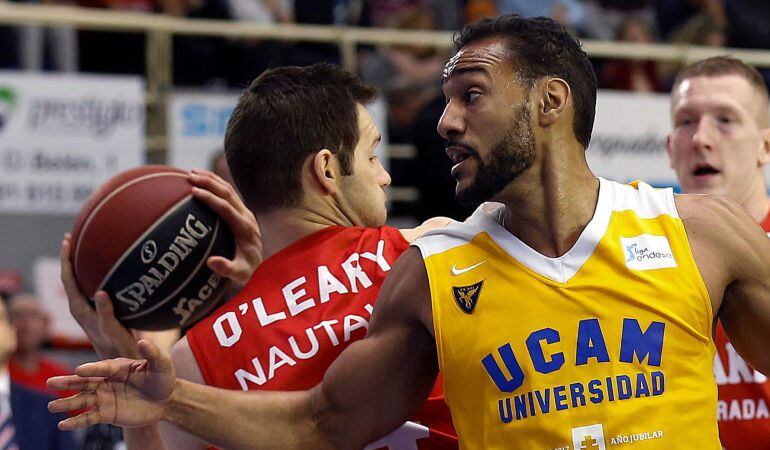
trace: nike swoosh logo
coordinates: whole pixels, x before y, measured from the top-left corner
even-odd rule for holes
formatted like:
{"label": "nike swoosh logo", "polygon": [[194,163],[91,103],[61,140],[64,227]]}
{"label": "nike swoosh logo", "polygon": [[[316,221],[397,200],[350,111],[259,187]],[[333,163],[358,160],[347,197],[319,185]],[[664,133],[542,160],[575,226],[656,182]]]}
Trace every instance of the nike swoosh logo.
{"label": "nike swoosh logo", "polygon": [[486,260],[482,261],[469,267],[458,269],[455,264],[451,267],[451,272],[453,276],[458,276],[469,271],[474,269],[480,266],[486,262]]}

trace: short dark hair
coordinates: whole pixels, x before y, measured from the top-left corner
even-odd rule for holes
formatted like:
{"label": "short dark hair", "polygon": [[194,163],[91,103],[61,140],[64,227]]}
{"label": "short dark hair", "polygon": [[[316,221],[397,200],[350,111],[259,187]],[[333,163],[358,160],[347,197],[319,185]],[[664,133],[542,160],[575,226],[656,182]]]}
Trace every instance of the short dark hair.
{"label": "short dark hair", "polygon": [[505,39],[507,47],[510,52],[512,66],[523,83],[533,83],[542,77],[558,77],[564,79],[569,85],[573,94],[574,114],[574,133],[576,138],[586,149],[589,145],[595,116],[597,81],[592,65],[577,39],[570,35],[562,25],[552,19],[543,17],[526,18],[513,14],[508,14],[492,19],[486,19],[467,25],[454,36],[454,43],[456,52],[474,42],[492,37],[501,37]]}
{"label": "short dark hair", "polygon": [[691,64],[679,71],[676,77],[672,89],[673,93],[685,79],[701,76],[712,77],[730,75],[736,75],[742,77],[752,85],[758,92],[762,94],[765,100],[769,99],[768,88],[761,74],[753,67],[736,58],[724,55],[704,59]]}
{"label": "short dark hair", "polygon": [[302,200],[301,169],[307,157],[325,148],[339,156],[344,176],[352,173],[354,149],[359,139],[357,104],[367,103],[375,97],[377,89],[363,83],[358,77],[336,66],[324,63],[305,67],[284,67],[269,69],[253,81],[241,96],[228,123],[225,139],[225,154],[235,183],[247,206],[256,213],[266,213],[282,207],[296,206]]}

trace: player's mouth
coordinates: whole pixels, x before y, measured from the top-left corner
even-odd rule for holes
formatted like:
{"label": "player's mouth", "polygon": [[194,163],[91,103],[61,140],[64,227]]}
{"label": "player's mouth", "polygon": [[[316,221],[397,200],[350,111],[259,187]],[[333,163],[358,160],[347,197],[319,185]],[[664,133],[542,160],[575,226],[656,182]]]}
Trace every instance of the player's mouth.
{"label": "player's mouth", "polygon": [[705,180],[709,179],[714,176],[720,174],[719,170],[708,164],[698,164],[691,173],[693,177],[697,180]]}
{"label": "player's mouth", "polygon": [[452,175],[456,177],[456,174],[466,160],[477,155],[475,150],[465,144],[453,142],[448,142],[446,145],[446,152],[448,156],[454,164],[452,168]]}

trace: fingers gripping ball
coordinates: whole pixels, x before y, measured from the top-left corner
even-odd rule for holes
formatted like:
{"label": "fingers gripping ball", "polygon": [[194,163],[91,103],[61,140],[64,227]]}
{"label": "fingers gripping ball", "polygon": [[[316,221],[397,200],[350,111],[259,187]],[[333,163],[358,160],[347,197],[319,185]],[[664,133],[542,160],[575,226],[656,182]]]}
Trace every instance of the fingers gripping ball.
{"label": "fingers gripping ball", "polygon": [[71,257],[75,276],[82,291],[90,298],[99,290],[105,290],[112,299],[116,316],[126,327],[147,330],[159,330],[191,325],[212,309],[224,293],[226,281],[208,269],[206,262],[208,257],[216,255],[232,258],[235,250],[233,237],[226,224],[209,208],[191,195],[192,185],[188,182],[186,172],[167,166],[152,165],[132,169],[115,176],[92,194],[77,217],[72,237],[73,247]]}

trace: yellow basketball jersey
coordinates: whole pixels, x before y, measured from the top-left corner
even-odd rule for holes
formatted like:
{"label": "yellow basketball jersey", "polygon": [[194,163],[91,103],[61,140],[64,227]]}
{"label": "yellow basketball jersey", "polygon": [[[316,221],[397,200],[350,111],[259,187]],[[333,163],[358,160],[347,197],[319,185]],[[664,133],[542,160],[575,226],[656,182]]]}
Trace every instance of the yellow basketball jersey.
{"label": "yellow basketball jersey", "polygon": [[712,309],[707,290],[694,261],[682,223],[677,214],[672,191],[600,180],[600,192],[595,214],[573,247],[560,258],[544,257],[501,227],[504,205],[493,203],[484,204],[467,220],[427,234],[414,244],[421,249],[429,277],[436,342],[446,395],[464,449],[630,449],[720,449],[716,418],[716,388],[713,375]]}

